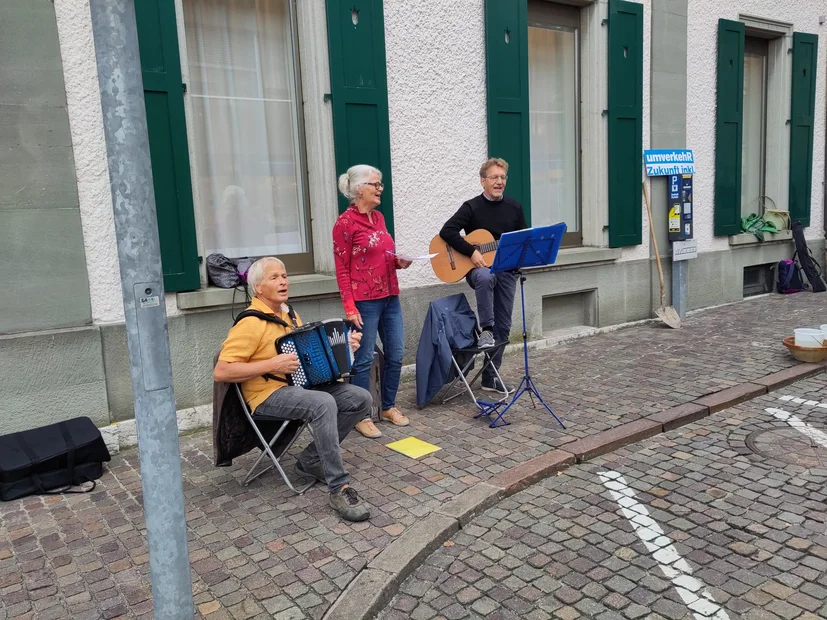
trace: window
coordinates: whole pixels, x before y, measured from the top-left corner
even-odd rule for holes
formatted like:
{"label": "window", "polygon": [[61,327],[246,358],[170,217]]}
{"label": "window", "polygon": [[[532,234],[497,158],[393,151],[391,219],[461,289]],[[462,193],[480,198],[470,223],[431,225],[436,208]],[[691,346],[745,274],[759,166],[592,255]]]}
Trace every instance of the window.
{"label": "window", "polygon": [[745,216],[752,213],[763,214],[765,190],[766,152],[767,85],[768,43],[765,39],[745,37],[744,65],[743,114],[741,215]]}
{"label": "window", "polygon": [[278,255],[293,273],[312,272],[305,158],[298,63],[297,29],[294,0],[183,0],[184,28],[186,35],[194,142],[193,183],[197,190],[196,211],[201,224],[199,234],[206,255],[218,251],[230,257]]}
{"label": "window", "polygon": [[580,197],[579,28],[580,13],[578,9],[539,0],[535,0],[528,3],[529,103],[532,225],[539,226],[562,221],[568,225],[563,244],[568,246],[581,245],[582,239]]}

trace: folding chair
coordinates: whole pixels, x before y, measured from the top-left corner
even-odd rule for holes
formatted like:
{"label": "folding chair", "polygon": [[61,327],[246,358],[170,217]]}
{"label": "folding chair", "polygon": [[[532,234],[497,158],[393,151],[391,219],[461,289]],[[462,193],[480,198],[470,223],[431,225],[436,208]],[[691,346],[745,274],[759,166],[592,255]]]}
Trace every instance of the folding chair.
{"label": "folding chair", "polygon": [[[290,490],[300,495],[304,493],[314,485],[317,480],[314,479],[304,486],[297,487],[292,483],[278,459],[283,457],[308,425],[303,422],[295,420],[287,420],[272,416],[261,414],[252,415],[244,399],[240,386],[237,382],[234,386],[237,397],[248,420],[259,440],[262,452],[247,474],[241,485],[246,486],[255,479],[275,467]],[[278,428],[268,443],[259,425],[263,424],[277,424]],[[257,473],[253,474],[259,464],[266,455],[273,463]],[[281,443],[277,446],[278,439],[282,439]]]}
{"label": "folding chair", "polygon": [[[481,348],[475,345],[459,349],[451,349],[452,362],[457,376],[453,380],[445,391],[441,404],[444,404],[467,392],[477,406],[485,412],[485,408],[481,404],[488,404],[477,398],[473,391],[472,387],[489,365],[502,385],[505,385],[493,361],[493,355],[507,345],[508,341],[495,342],[494,347]],[[467,375],[479,354],[483,355],[483,365],[469,381]],[[453,394],[450,393],[460,380],[466,389],[460,390]],[[508,394],[504,394],[497,402],[501,402],[508,398]],[[468,359],[461,367],[459,357],[464,359]]]}

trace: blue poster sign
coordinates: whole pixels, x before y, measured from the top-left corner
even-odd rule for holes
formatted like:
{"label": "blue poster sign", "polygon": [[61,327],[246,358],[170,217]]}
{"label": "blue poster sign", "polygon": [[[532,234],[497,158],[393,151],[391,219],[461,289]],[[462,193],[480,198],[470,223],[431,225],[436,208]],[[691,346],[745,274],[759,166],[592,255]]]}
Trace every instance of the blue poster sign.
{"label": "blue poster sign", "polygon": [[644,160],[647,176],[665,176],[689,174],[695,174],[694,163],[694,156],[692,150],[687,149],[667,150],[648,150],[644,151]]}

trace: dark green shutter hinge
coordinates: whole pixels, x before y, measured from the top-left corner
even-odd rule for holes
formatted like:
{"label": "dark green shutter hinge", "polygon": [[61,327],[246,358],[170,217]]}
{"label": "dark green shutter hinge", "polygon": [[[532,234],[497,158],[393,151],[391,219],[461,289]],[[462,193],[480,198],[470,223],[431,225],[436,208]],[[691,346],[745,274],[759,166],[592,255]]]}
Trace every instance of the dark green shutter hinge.
{"label": "dark green shutter hinge", "polygon": [[325,93],[323,96],[323,100],[324,102],[328,102],[332,101],[332,94],[330,93]]}
{"label": "dark green shutter hinge", "polygon": [[608,115],[609,111],[608,109],[603,109],[601,113],[601,116],[605,116],[604,117]]}
{"label": "dark green shutter hinge", "polygon": [[605,232],[608,231],[610,227],[608,226],[610,225],[604,225],[603,229],[601,229]]}
{"label": "dark green shutter hinge", "polygon": [[609,24],[609,20],[608,18],[604,18],[601,22],[601,26],[606,26]]}
{"label": "dark green shutter hinge", "polygon": [[182,89],[183,93],[186,93],[187,91],[187,87],[186,83],[182,83]]}
{"label": "dark green shutter hinge", "polygon": [[203,256],[198,255],[200,256],[196,257],[198,258],[198,262],[199,264],[203,264]]}

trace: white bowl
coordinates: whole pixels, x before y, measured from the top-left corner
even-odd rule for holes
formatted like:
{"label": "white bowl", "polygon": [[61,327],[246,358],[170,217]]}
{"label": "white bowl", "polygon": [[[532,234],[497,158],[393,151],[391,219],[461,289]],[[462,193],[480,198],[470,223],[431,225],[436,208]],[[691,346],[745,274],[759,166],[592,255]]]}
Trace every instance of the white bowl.
{"label": "white bowl", "polygon": [[795,345],[800,347],[815,348],[824,346],[825,334],[821,329],[805,328],[799,328],[794,330],[795,338]]}

